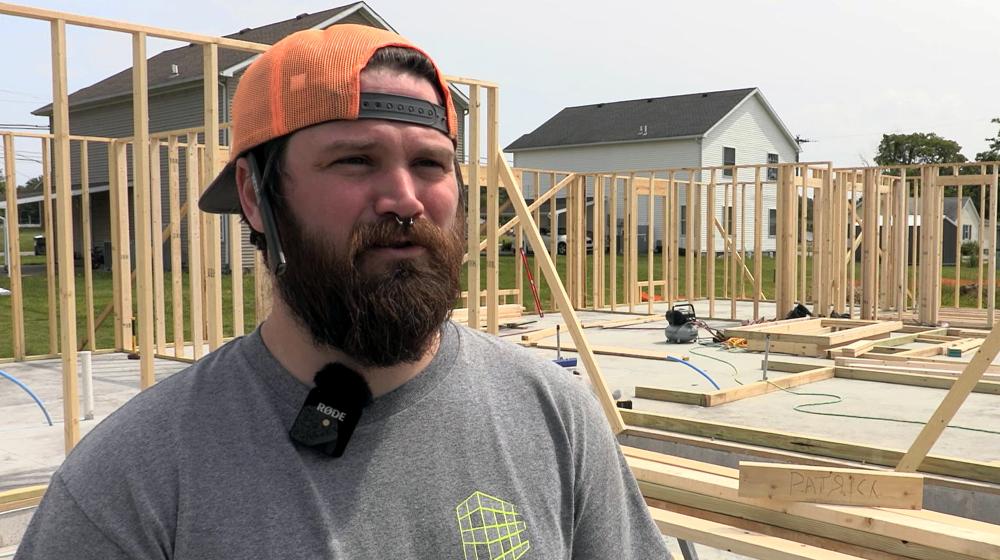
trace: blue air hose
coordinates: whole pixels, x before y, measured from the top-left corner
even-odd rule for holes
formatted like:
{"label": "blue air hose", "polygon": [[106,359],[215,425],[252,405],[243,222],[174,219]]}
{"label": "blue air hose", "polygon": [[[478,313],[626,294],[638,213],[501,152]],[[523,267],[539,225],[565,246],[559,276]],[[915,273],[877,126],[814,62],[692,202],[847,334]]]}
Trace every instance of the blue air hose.
{"label": "blue air hose", "polygon": [[0,370],[0,376],[8,379],[14,383],[26,392],[28,393],[41,409],[50,427],[53,425],[49,414],[40,400],[30,389],[17,379],[4,371]]}
{"label": "blue air hose", "polygon": [[671,356],[667,356],[665,360],[669,361],[681,363],[693,369],[703,376],[706,379],[714,386],[716,390],[721,390],[720,386],[704,371],[696,366],[687,361]]}

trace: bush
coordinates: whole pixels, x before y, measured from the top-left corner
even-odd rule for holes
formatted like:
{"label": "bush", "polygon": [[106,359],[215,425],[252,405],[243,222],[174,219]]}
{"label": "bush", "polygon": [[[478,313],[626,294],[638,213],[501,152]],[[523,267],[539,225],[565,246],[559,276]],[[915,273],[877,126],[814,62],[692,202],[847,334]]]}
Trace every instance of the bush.
{"label": "bush", "polygon": [[978,241],[966,241],[961,246],[961,255],[964,257],[968,257],[968,264],[971,266],[978,266],[980,255],[980,247]]}

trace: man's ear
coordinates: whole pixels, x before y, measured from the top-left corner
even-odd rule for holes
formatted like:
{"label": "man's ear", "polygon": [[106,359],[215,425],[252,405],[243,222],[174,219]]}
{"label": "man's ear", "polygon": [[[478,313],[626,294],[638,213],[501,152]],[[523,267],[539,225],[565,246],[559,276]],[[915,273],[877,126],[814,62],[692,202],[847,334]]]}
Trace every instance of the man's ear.
{"label": "man's ear", "polygon": [[249,163],[246,158],[241,157],[237,160],[235,172],[236,182],[240,202],[249,224],[256,231],[263,232],[264,228],[259,209],[257,197],[253,185],[252,177]]}

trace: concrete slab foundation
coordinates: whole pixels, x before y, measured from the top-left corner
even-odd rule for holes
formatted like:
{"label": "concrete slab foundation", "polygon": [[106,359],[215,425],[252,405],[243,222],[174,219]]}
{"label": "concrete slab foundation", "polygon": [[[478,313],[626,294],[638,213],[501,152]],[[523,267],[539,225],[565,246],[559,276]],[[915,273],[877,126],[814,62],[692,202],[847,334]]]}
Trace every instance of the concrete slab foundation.
{"label": "concrete slab foundation", "polygon": [[[620,392],[622,399],[632,399],[634,409],[806,435],[905,451],[945,395],[944,390],[841,379],[831,379],[709,408],[634,398],[636,385],[699,392],[715,391],[712,381],[724,390],[763,379],[762,354],[725,349],[709,344],[670,344],[664,338],[665,319],[652,322],[613,328],[589,328],[585,331],[591,345],[631,348],[662,353],[664,360],[601,355],[597,357],[609,387]],[[0,490],[47,482],[63,458],[61,363],[57,360],[0,364],[0,368],[28,385],[43,400],[55,425],[48,427],[40,410],[25,392],[5,380],[0,380]],[[988,462],[1000,462],[1000,396],[973,393],[951,423],[971,430],[948,428],[931,454]],[[95,419],[80,422],[83,435],[139,391],[138,362],[127,359],[123,353],[94,356]],[[962,484],[926,484],[925,508],[1000,524],[1000,486],[981,483],[959,488]],[[699,439],[622,435],[620,441],[624,444],[736,468],[739,460],[779,460],[778,454],[728,450],[718,442],[695,442]],[[519,343],[521,335],[563,322],[560,314],[521,317],[521,327],[501,329],[501,337]],[[642,304],[629,313],[582,311],[577,315],[583,323],[646,315],[648,307]],[[156,367],[158,381],[185,368],[188,364],[158,358]],[[732,559],[743,557],[698,546],[701,558]],[[831,366],[830,360],[774,355],[775,359]],[[706,373],[708,379],[691,368],[665,359],[668,354],[685,359]],[[737,316],[751,316],[752,302],[737,302]],[[547,359],[554,359],[557,351],[531,347],[530,351]],[[729,302],[716,301],[716,315],[729,316]],[[727,319],[709,319],[708,324],[720,328],[738,323]],[[707,301],[694,305],[699,318],[708,316]],[[667,304],[656,303],[652,312],[661,315],[667,311]],[[774,316],[774,305],[763,303],[762,314]],[[577,368],[581,383],[588,383],[582,364]],[[769,380],[791,374],[768,371]],[[681,557],[675,540],[668,539],[676,557]],[[572,343],[569,332],[562,332],[562,344]],[[540,342],[554,345],[555,336]],[[563,351],[564,358],[576,356],[573,352]]]}

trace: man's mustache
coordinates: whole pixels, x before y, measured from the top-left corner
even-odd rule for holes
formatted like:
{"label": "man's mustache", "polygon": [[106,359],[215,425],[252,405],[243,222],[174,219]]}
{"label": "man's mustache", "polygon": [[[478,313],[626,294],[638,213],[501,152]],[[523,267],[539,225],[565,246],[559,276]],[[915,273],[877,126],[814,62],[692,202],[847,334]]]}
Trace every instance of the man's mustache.
{"label": "man's mustache", "polygon": [[358,225],[352,234],[351,249],[351,259],[354,260],[368,250],[389,247],[396,247],[419,246],[432,251],[437,250],[447,242],[443,230],[426,218],[418,218],[414,220],[412,225],[403,225],[394,219],[391,218],[372,223]]}

